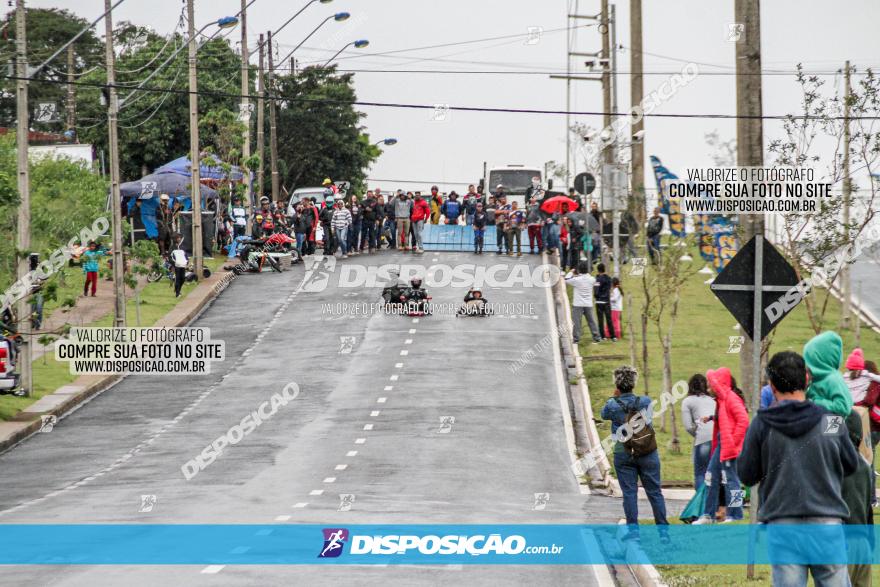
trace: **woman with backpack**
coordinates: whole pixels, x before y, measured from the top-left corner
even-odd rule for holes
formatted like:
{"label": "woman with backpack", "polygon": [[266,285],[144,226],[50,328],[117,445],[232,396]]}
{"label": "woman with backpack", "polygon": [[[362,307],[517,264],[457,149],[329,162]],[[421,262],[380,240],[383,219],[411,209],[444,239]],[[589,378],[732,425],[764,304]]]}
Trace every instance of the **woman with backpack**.
{"label": "woman with backpack", "polygon": [[[713,421],[711,456],[705,479],[708,491],[703,515],[693,524],[707,524],[714,523],[720,495],[723,494],[726,511],[725,523],[743,519],[743,503],[744,492],[741,487],[736,468],[736,460],[742,450],[749,419],[742,393],[736,386],[736,382],[728,368],[723,367],[716,370],[709,370],[706,375],[710,390],[716,401],[716,411],[714,416],[704,417],[703,421]],[[723,486],[723,491],[718,490]]]}
{"label": "woman with backpack", "polygon": [[602,419],[611,421],[612,434],[616,440],[613,456],[615,469],[623,496],[623,504],[627,526],[638,526],[638,482],[640,481],[647,495],[657,525],[668,525],[665,500],[661,490],[661,468],[652,421],[651,399],[646,396],[637,396],[633,393],[638,375],[635,367],[624,365],[614,370],[615,395],[607,401],[601,412]]}

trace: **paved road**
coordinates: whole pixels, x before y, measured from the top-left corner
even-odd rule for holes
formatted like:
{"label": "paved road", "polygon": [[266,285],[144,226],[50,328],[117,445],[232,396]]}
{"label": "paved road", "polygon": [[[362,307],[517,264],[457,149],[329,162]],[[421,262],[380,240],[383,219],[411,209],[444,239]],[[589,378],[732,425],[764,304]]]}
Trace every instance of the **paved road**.
{"label": "paved road", "polygon": [[[458,319],[444,314],[418,319],[382,315],[347,317],[322,313],[323,303],[377,301],[380,288],[340,288],[334,276],[322,292],[302,292],[303,267],[284,274],[242,275],[193,325],[212,328],[212,337],[226,340],[227,360],[205,376],[131,376],[60,422],[52,432],[38,435],[0,457],[0,523],[315,523],[335,525],[374,523],[614,523],[621,516],[620,500],[581,494],[571,471],[552,354],[549,350],[514,374],[508,364],[549,333],[547,298],[543,288],[484,289],[490,301],[533,303],[534,316]],[[270,566],[182,567],[4,567],[0,585],[242,585],[321,584],[434,584],[451,581],[473,584],[595,584],[608,575],[590,567],[274,567]],[[180,467],[290,381],[299,385],[299,396],[189,482],[184,479]],[[386,254],[341,260],[337,266],[402,262],[459,264],[508,262],[508,258],[457,253],[427,253],[420,257]],[[450,287],[430,290],[436,303],[458,303],[465,290]],[[157,495],[155,511],[140,514],[141,495]],[[356,495],[351,511],[339,512],[340,494]],[[545,510],[534,510],[535,493],[551,494]],[[341,353],[341,337],[355,337],[350,352]],[[449,431],[441,434],[441,418],[455,418]],[[534,268],[541,261],[531,256],[525,260]]]}

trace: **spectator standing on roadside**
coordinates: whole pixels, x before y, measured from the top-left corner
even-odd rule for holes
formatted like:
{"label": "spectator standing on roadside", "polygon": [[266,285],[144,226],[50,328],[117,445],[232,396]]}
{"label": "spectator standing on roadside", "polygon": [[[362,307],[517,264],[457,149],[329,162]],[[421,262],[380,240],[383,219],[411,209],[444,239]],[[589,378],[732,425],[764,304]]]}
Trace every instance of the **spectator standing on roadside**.
{"label": "spectator standing on roadside", "polygon": [[516,256],[521,257],[522,253],[521,233],[525,222],[525,213],[518,209],[518,202],[514,201],[511,205],[511,209],[508,217],[508,221],[506,238],[508,245],[508,256],[513,254],[514,241],[516,244]]}
{"label": "spectator standing on roadside", "polygon": [[450,225],[454,225],[458,224],[458,220],[462,210],[461,204],[458,200],[458,194],[453,190],[444,204],[442,205],[441,210],[442,215],[446,217],[446,224]]}
{"label": "spectator standing on roadside", "polygon": [[610,297],[610,306],[613,331],[609,331],[609,335],[618,339],[622,338],[621,320],[623,308],[623,301],[624,293],[620,284],[619,278],[615,277],[611,281],[612,283]]}
{"label": "spectator standing on roadside", "polygon": [[[712,452],[705,480],[708,490],[703,515],[693,523],[697,525],[714,523],[721,492],[725,498],[726,516],[725,523],[743,519],[744,492],[741,487],[736,468],[736,461],[740,454],[749,421],[744,400],[736,390],[736,384],[728,368],[724,367],[715,370],[709,370],[706,375],[710,390],[716,401],[716,412],[712,419],[713,426]],[[724,492],[718,491],[723,486]]]}
{"label": "spectator standing on roadside", "polygon": [[361,250],[366,249],[371,255],[377,247],[377,242],[378,232],[377,223],[379,218],[378,214],[379,204],[372,192],[367,192],[367,196],[362,207],[362,236]]}
{"label": "spectator standing on roadside", "polygon": [[484,236],[486,227],[489,222],[488,214],[483,209],[483,204],[479,202],[477,204],[473,222],[474,238],[474,254],[482,254],[484,243]]}
{"label": "spectator standing on roadside", "polygon": [[[294,232],[297,245],[297,249],[301,255],[307,254],[304,247],[313,222],[313,217],[309,212],[309,208],[302,202],[295,205],[296,215],[294,221]],[[309,200],[304,201],[309,203]]]}
{"label": "spectator standing on roadside", "polygon": [[659,262],[661,254],[661,234],[664,224],[664,220],[660,213],[660,208],[654,207],[653,215],[648,221],[646,233],[648,251],[651,259],[651,263],[656,265]]}
{"label": "spectator standing on roadside", "polygon": [[341,199],[336,201],[335,208],[332,215],[332,228],[334,236],[334,241],[339,248],[342,254],[342,258],[348,258],[348,248],[349,244],[348,237],[348,232],[352,223],[352,214]]}
{"label": "spectator standing on roadside", "polygon": [[410,229],[410,219],[412,214],[413,206],[412,201],[408,199],[402,190],[398,190],[398,196],[394,201],[394,212],[396,223],[396,230],[399,240],[399,247],[403,250],[409,250],[408,240]]}
{"label": "spectator standing on roadside", "polygon": [[538,201],[538,197],[534,195],[530,197],[526,215],[526,221],[529,241],[529,245],[531,254],[540,253],[543,249],[544,243],[542,237],[542,229],[543,219]]}
{"label": "spectator standing on roadside", "polygon": [[468,186],[468,192],[465,196],[463,204],[465,219],[465,224],[470,227],[473,223],[473,217],[476,211],[476,204],[481,200],[480,196],[476,191],[474,184]]}
{"label": "spectator standing on roadside", "polygon": [[603,263],[597,264],[596,290],[595,295],[597,319],[600,336],[605,340],[606,334],[610,332],[612,342],[616,342],[617,339],[613,332],[613,328],[610,304],[611,290],[612,284],[611,279],[605,272],[605,267]]}
{"label": "spectator standing on roadside", "polygon": [[[808,373],[804,359],[795,352],[785,351],[774,355],[768,362],[767,371],[776,402],[772,407],[758,411],[747,433],[737,465],[738,474],[746,485],[758,485],[759,496],[758,521],[768,524],[768,533],[776,524],[826,526],[831,530],[849,516],[849,509],[843,497],[843,479],[856,471],[859,458],[843,426],[829,428],[831,413],[807,399]],[[846,565],[820,564],[773,564],[772,569],[773,586],[806,586],[807,575],[812,574],[815,585],[842,586],[849,585]],[[812,540],[798,541],[786,540],[774,541],[769,533],[771,562],[775,554],[816,554]]]}
{"label": "spectator standing on roadside", "polygon": [[179,234],[174,234],[174,240],[175,244],[171,254],[172,263],[174,267],[175,279],[175,297],[180,297],[182,288],[186,278],[186,271],[188,264],[188,258],[185,252],[182,248],[182,236]]}
{"label": "spectator standing on roadside", "polygon": [[593,312],[593,300],[595,279],[589,272],[589,267],[587,263],[582,261],[577,265],[577,273],[569,272],[565,277],[566,284],[572,286],[574,295],[573,295],[571,315],[573,324],[573,343],[578,345],[582,332],[582,317],[586,318],[594,344],[598,343],[600,339]]}
{"label": "spectator standing on roadside", "polygon": [[867,394],[868,388],[872,382],[880,382],[880,377],[866,370],[862,348],[855,348],[846,360],[845,365],[847,372],[845,375],[845,380],[848,387],[854,404],[859,404],[863,402]]}
{"label": "spectator standing on roadside", "polygon": [[504,247],[510,253],[510,243],[506,238],[506,230],[508,219],[508,215],[512,207],[507,202],[506,196],[504,192],[503,186],[499,185],[496,195],[495,220],[497,253],[502,255]]}
{"label": "spectator standing on roadside", "polygon": [[592,240],[592,262],[596,263],[602,255],[602,232],[604,223],[602,215],[596,202],[592,202],[590,212],[592,219],[589,223]]}
{"label": "spectator standing on roadside", "polygon": [[713,425],[712,421],[716,408],[716,402],[709,393],[707,380],[705,376],[699,373],[693,375],[688,382],[688,395],[683,401],[681,407],[682,419],[685,429],[694,439],[692,454],[694,478],[694,488],[699,489],[704,483],[711,455]]}
{"label": "spectator standing on roadside", "polygon": [[398,190],[398,197],[396,198],[389,194],[388,200],[384,206],[384,222],[383,233],[388,234],[388,239],[389,249],[397,249],[397,233],[396,214],[395,209],[397,200],[404,196],[402,190]]}
{"label": "spectator standing on roadside", "polygon": [[325,199],[325,207],[320,213],[319,217],[323,233],[323,253],[325,256],[334,255],[337,247],[339,243],[335,237],[333,229],[333,220],[335,212],[336,200],[331,196]]}
{"label": "spectator standing on roadside", "polygon": [[[623,506],[627,525],[633,530],[638,524],[638,481],[642,484],[651,506],[655,522],[659,526],[668,525],[665,500],[661,490],[661,464],[655,443],[654,450],[643,454],[633,454],[627,445],[637,438],[644,438],[646,434],[653,435],[652,422],[652,400],[646,396],[637,396],[633,393],[637,380],[637,370],[631,366],[625,365],[614,370],[615,395],[607,401],[601,412],[602,419],[611,421],[612,433],[616,439],[613,455],[614,465],[623,495]],[[624,433],[618,433],[623,425],[627,426]],[[637,420],[641,426],[640,430],[634,425]]]}
{"label": "spectator standing on roadside", "polygon": [[363,207],[360,202],[357,195],[352,194],[348,207],[351,213],[352,218],[352,222],[349,228],[348,241],[348,255],[358,255],[360,246],[363,220]]}
{"label": "spectator standing on roadside", "polygon": [[87,248],[82,255],[82,268],[85,275],[85,279],[83,291],[83,297],[86,297],[90,284],[91,286],[91,296],[95,298],[98,279],[99,263],[101,257],[105,256],[107,252],[99,247],[96,241],[90,241]]}
{"label": "spectator standing on roadside", "polygon": [[414,240],[413,247],[414,252],[423,252],[423,248],[422,235],[425,223],[429,220],[431,212],[429,204],[423,198],[420,192],[417,192],[413,204],[411,219],[412,223]]}
{"label": "spectator standing on roadside", "polygon": [[432,186],[431,191],[430,205],[431,209],[431,224],[437,225],[440,221],[441,214],[441,210],[443,203],[441,196],[439,194],[439,190],[437,186]]}
{"label": "spectator standing on roadside", "polygon": [[160,199],[160,204],[156,209],[155,215],[158,232],[157,244],[159,248],[159,252],[162,257],[166,257],[170,253],[174,229],[173,224],[174,217],[169,204],[170,199],[168,194],[161,194]]}

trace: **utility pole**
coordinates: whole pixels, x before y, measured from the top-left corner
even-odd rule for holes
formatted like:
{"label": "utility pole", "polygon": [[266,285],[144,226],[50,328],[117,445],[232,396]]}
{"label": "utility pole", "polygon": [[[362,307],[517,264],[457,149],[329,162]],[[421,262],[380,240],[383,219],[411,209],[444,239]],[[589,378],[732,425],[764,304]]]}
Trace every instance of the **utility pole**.
{"label": "utility pole", "polygon": [[274,95],[276,90],[273,55],[274,49],[271,30],[267,37],[269,46],[268,57],[268,69],[269,87],[272,94],[269,103],[270,131],[271,184],[272,194],[272,202],[279,202],[280,184],[278,170],[277,117],[277,105]]}
{"label": "utility pole", "polygon": [[[249,51],[247,39],[247,0],[241,0],[240,24],[241,28],[241,115],[245,124],[243,134],[242,157],[245,163],[251,156],[250,133],[251,119],[249,81]],[[250,170],[242,165],[245,176],[246,193],[245,202],[246,206],[253,204],[253,189]],[[247,218],[250,219],[250,213]]]}
{"label": "utility pole", "polygon": [[[844,150],[843,159],[843,225],[848,242],[850,233],[851,197],[850,156],[850,144],[851,140],[850,121],[851,75],[849,59],[845,64],[844,79],[845,83],[843,145]],[[852,302],[851,287],[851,276],[849,264],[843,263],[840,271],[841,277],[842,308],[841,317],[841,326],[845,328],[849,327],[851,319],[851,306]]]}
{"label": "utility pole", "polygon": [[265,68],[264,35],[261,34],[259,38],[259,61],[258,78],[259,90],[257,108],[257,153],[260,160],[260,164],[257,175],[258,195],[262,196],[264,192],[265,148],[265,102],[264,98],[265,92]]}
{"label": "utility pole", "polygon": [[[630,60],[631,106],[640,105],[643,99],[643,80],[642,5],[641,0],[630,0]],[[635,198],[634,213],[640,224],[646,220],[646,208],[644,178],[644,146],[643,141],[633,139],[631,151],[632,194]],[[633,136],[644,130],[644,118],[642,117],[632,125],[632,132]]]}
{"label": "utility pole", "polygon": [[[612,107],[611,103],[610,48],[610,30],[609,7],[608,0],[601,0],[601,7],[600,24],[599,28],[602,36],[602,49],[601,53],[604,65],[602,69],[603,109],[604,114],[603,119],[603,128],[609,128],[612,122],[611,113]],[[613,162],[614,142],[605,147],[604,160],[605,163],[610,164]]]}
{"label": "utility pole", "polygon": [[70,45],[67,49],[67,80],[68,84],[67,91],[66,122],[67,130],[71,131],[75,131],[76,125],[76,106],[74,78],[75,66],[75,57],[74,46]]}
{"label": "utility pole", "polygon": [[109,152],[110,160],[112,230],[112,246],[111,251],[115,302],[114,327],[124,327],[126,322],[123,245],[122,244],[122,224],[119,159],[118,128],[117,124],[119,104],[115,84],[115,54],[113,44],[113,24],[111,11],[111,0],[105,0],[105,51],[107,78]]}
{"label": "utility pole", "polygon": [[[565,175],[566,173],[565,187],[567,188],[571,179],[571,175],[572,167],[571,162],[572,158],[571,143],[571,76],[572,72],[571,68],[572,48],[572,33],[571,29],[572,23],[572,13],[570,10],[567,19],[567,29],[566,33],[567,39],[566,64],[566,105],[565,130],[566,152]],[[576,10],[573,14],[577,14]]]}
{"label": "utility pole", "polygon": [[191,182],[192,224],[192,243],[195,274],[200,280],[203,272],[203,250],[200,185],[200,161],[197,74],[197,42],[194,23],[194,0],[187,0],[187,9],[189,44],[189,82],[190,138]]}
{"label": "utility pole", "polygon": [[[736,70],[737,146],[737,165],[759,167],[763,165],[762,94],[760,25],[760,0],[735,0],[735,23],[745,27],[735,44]],[[754,335],[757,341],[746,336],[740,355],[740,372],[750,412],[754,417],[759,407],[761,380],[761,363],[760,318],[762,311],[760,304],[760,285],[754,289],[756,325]],[[763,216],[759,214],[741,214],[739,219],[745,243],[757,236],[756,261],[760,261],[765,229]],[[757,524],[758,492],[753,488],[749,511],[752,524]],[[747,569],[747,578],[754,578],[754,565],[750,559]],[[756,274],[762,271],[756,262]]]}
{"label": "utility pole", "polygon": [[[17,162],[18,172],[17,183],[20,200],[18,209],[17,230],[17,248],[19,257],[17,267],[17,278],[22,280],[29,271],[30,227],[30,206],[28,156],[29,138],[28,73],[26,30],[26,10],[24,0],[16,0],[16,50],[17,98]],[[18,363],[21,380],[21,387],[27,397],[32,393],[32,364],[30,291],[18,301],[16,310],[19,333],[23,335]]]}
{"label": "utility pole", "polygon": [[[613,197],[612,208],[612,239],[613,261],[613,276],[620,278],[620,217],[619,202],[621,187],[626,188],[620,185],[620,175],[617,170],[618,159],[617,138],[612,147],[612,157],[615,165],[614,184],[611,192]],[[617,70],[616,7],[613,3],[610,8],[611,43],[612,47],[611,60],[612,80],[613,86],[612,111],[615,119],[618,111]]]}

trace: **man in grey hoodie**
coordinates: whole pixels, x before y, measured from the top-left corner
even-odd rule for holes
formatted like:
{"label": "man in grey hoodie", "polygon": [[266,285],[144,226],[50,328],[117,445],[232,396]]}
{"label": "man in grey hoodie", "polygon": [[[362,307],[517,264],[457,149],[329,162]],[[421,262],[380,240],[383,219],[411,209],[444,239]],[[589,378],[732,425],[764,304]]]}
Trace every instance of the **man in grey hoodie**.
{"label": "man in grey hoodie", "polygon": [[[758,520],[767,523],[771,561],[786,561],[772,566],[773,585],[807,585],[807,574],[811,572],[815,585],[849,585],[846,564],[807,564],[817,552],[828,553],[836,551],[833,542],[839,540],[844,552],[842,523],[850,514],[842,492],[843,478],[856,471],[859,457],[849,438],[843,417],[833,414],[806,399],[807,371],[803,358],[795,352],[786,351],[775,354],[768,363],[767,371],[777,404],[758,412],[748,429],[741,454],[737,460],[737,473],[744,484],[752,486],[760,482]],[[773,533],[774,525],[810,525],[794,540],[796,529],[776,526],[777,534]],[[824,526],[829,529],[820,533],[817,526]]]}
{"label": "man in grey hoodie", "polygon": [[402,190],[398,190],[398,196],[394,201],[394,211],[396,223],[396,231],[399,241],[398,246],[403,250],[408,250],[408,240],[410,229],[411,216],[413,208],[413,202],[407,198],[406,194]]}

